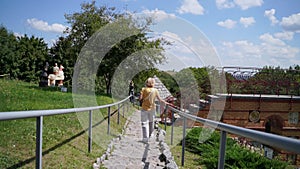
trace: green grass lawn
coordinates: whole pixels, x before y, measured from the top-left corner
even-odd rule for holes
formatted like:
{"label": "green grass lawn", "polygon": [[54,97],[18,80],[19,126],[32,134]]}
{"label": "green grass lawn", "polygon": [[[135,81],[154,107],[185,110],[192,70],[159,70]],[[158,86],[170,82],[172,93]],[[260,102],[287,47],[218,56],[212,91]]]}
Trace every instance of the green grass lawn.
{"label": "green grass lawn", "polygon": [[[128,114],[120,118],[121,122],[119,126],[116,123],[116,114],[111,117],[112,136],[106,135],[107,125],[107,121],[105,118],[107,115],[107,109],[102,109],[101,112],[94,112],[93,117],[93,139],[97,140],[97,145],[94,141],[91,154],[87,152],[88,138],[86,130],[79,121],[76,113],[52,116],[45,116],[43,123],[43,168],[92,168],[92,165],[96,158],[101,156],[106,149],[106,146],[111,138],[121,132],[123,126],[126,120]],[[37,84],[27,83],[19,81],[13,81],[5,79],[0,79],[0,112],[16,111],[73,108],[73,103],[72,94],[70,90],[67,93],[61,92],[59,88],[39,88]],[[0,168],[35,168],[35,150],[36,128],[36,122],[35,118],[24,119],[4,121],[0,121]],[[97,96],[97,101],[101,106],[112,102],[112,98],[105,96]],[[112,108],[112,112],[117,108]]]}

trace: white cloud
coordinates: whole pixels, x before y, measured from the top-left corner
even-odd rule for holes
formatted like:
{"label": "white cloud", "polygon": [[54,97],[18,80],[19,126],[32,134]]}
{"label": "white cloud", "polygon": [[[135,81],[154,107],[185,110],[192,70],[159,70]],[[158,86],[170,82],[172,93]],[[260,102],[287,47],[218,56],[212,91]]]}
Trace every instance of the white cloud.
{"label": "white cloud", "polygon": [[164,12],[166,11],[160,10],[156,8],[155,10],[149,10],[147,9],[142,11],[142,13],[151,17],[154,18],[155,21],[161,21],[165,19],[171,18],[175,18],[176,17],[175,14],[171,14]]}
{"label": "white cloud", "polygon": [[181,7],[176,11],[180,13],[180,14],[189,13],[197,15],[203,15],[204,13],[204,9],[201,5],[197,0],[183,0]]}
{"label": "white cloud", "polygon": [[222,63],[223,66],[236,66],[263,67],[265,64],[262,59],[262,57],[259,46],[247,41],[241,40],[243,41],[227,42],[223,42],[221,47],[219,47],[218,52],[220,56]]}
{"label": "white cloud", "polygon": [[261,6],[263,4],[263,0],[234,0],[234,3],[238,6],[243,10],[246,10],[252,7]]}
{"label": "white cloud", "polygon": [[276,11],[274,10],[276,9],[269,9],[271,10],[266,10],[264,14],[264,16],[265,16],[271,21],[272,25],[274,25],[278,23],[279,22],[275,16],[274,16]]}
{"label": "white cloud", "polygon": [[288,67],[295,64],[295,60],[299,60],[300,56],[300,48],[290,46],[285,43],[279,39],[269,34],[264,34],[260,36],[261,42],[257,44],[244,40],[240,41],[230,42],[223,42],[221,47],[219,49],[223,63],[223,64],[227,65],[238,66],[242,65],[245,66],[249,66],[262,67],[268,65],[277,65],[281,67]]}
{"label": "white cloud", "polygon": [[14,32],[14,36],[17,37],[23,37],[24,35],[17,32]]}
{"label": "white cloud", "polygon": [[162,32],[163,38],[170,42],[172,44],[170,49],[174,52],[172,53],[177,53],[192,54],[192,51],[186,47],[189,46],[184,43],[190,43],[191,39],[191,37],[185,37],[185,39],[183,39],[177,34],[172,32],[166,31],[164,32]]}
{"label": "white cloud", "polygon": [[[261,47],[261,52],[268,56],[272,58],[279,59],[294,59],[297,55],[299,58],[300,50],[299,48],[298,48],[287,45],[284,41],[267,33],[260,36],[260,40],[262,41],[260,45]],[[290,63],[290,66],[294,64]],[[277,35],[278,37],[278,34]]]}
{"label": "white cloud", "polygon": [[174,40],[178,41],[182,41],[178,34],[172,32],[166,31],[161,34],[168,38],[170,38],[170,40],[174,41]]}
{"label": "white cloud", "polygon": [[275,37],[279,39],[286,40],[292,40],[294,35],[294,33],[292,32],[277,32],[279,33],[275,33],[274,36]]}
{"label": "white cloud", "polygon": [[257,57],[261,57],[259,46],[256,45],[247,41],[243,40],[242,41],[228,42],[223,42],[223,46],[228,49],[228,53],[231,57],[232,56],[239,58]]}
{"label": "white cloud", "polygon": [[244,25],[244,27],[246,27],[247,29],[247,27],[252,25],[256,22],[254,18],[252,17],[244,17],[246,18],[242,17],[240,19],[240,23]]}
{"label": "white cloud", "polygon": [[300,13],[296,14],[294,14],[288,17],[283,17],[281,22],[280,24],[283,28],[284,30],[291,31],[295,32],[300,33]]}
{"label": "white cloud", "polygon": [[228,20],[218,22],[217,24],[220,26],[230,29],[233,29],[231,28],[235,27],[236,23],[237,22],[230,19],[226,19]]}
{"label": "white cloud", "polygon": [[216,0],[216,4],[217,8],[221,9],[228,8],[232,8],[236,6],[240,7],[242,10],[246,10],[252,7],[261,6],[262,6],[263,2],[263,0]]}
{"label": "white cloud", "polygon": [[27,19],[27,23],[32,27],[38,30],[48,32],[63,33],[63,32],[67,27],[61,24],[53,23],[55,24],[50,25],[46,22],[41,20],[39,20],[35,18],[30,18],[32,19]]}
{"label": "white cloud", "polygon": [[[182,63],[186,67],[200,67],[204,65],[216,66],[220,66],[220,62],[214,47],[212,45],[205,36],[198,34],[192,35],[188,35],[184,33],[180,33],[180,34],[168,31],[166,31],[162,33],[163,37],[164,38],[172,43],[172,45],[166,48],[165,47],[165,52],[167,59],[168,57],[167,62],[171,63],[178,62]],[[180,67],[176,67],[176,71],[178,68]]]}
{"label": "white cloud", "polygon": [[217,8],[221,9],[226,8],[232,8],[236,5],[235,4],[232,0],[216,0],[216,4]]}
{"label": "white cloud", "polygon": [[271,35],[268,33],[262,35],[258,38],[261,40],[265,43],[270,44],[277,46],[284,46],[285,44],[283,41],[277,38],[275,38]]}
{"label": "white cloud", "polygon": [[171,70],[173,69],[178,71],[188,66],[196,67],[197,64],[199,67],[199,58],[196,57],[192,50],[192,44],[190,44],[192,39],[193,38],[189,36],[185,37],[182,37],[179,35],[173,32],[168,31],[164,31],[161,35],[165,39],[171,43],[171,46],[166,46],[165,49],[164,54],[167,58],[167,62],[162,65],[158,65],[159,68],[163,70]]}
{"label": "white cloud", "polygon": [[[267,33],[260,36],[260,40],[262,41],[261,45],[262,51],[263,52],[267,55],[273,58],[278,59],[294,59],[298,54],[299,56],[300,49],[295,47],[290,46],[285,43],[281,40]],[[292,65],[291,63],[290,67]]]}
{"label": "white cloud", "polygon": [[[261,45],[262,51],[265,55],[271,57],[269,58],[278,59],[291,59],[295,58],[298,53],[299,56],[299,48],[292,47],[287,45],[281,46],[277,46],[272,44],[266,43],[262,43]],[[296,63],[290,63],[290,66],[294,64]]]}

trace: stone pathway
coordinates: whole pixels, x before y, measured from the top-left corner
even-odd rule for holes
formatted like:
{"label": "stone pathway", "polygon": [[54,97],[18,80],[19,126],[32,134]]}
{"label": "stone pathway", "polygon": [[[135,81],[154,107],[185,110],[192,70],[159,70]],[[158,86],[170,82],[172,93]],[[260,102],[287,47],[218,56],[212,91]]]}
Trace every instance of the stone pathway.
{"label": "stone pathway", "polygon": [[127,121],[127,127],[124,132],[124,135],[119,137],[118,139],[114,139],[111,144],[111,148],[112,152],[106,156],[106,160],[102,159],[97,159],[98,162],[94,164],[94,168],[98,168],[99,166],[110,169],[160,169],[167,168],[174,169],[178,168],[174,161],[168,146],[164,141],[164,136],[165,132],[160,129],[154,130],[154,137],[150,139],[148,143],[142,143],[142,133],[140,121],[140,112],[136,111]]}

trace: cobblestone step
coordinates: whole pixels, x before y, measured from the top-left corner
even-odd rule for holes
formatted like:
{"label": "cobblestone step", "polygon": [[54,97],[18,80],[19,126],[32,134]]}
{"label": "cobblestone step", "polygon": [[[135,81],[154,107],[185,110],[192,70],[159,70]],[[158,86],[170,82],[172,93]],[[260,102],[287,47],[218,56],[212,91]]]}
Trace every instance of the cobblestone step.
{"label": "cobblestone step", "polygon": [[174,161],[168,146],[164,142],[164,136],[165,132],[160,129],[154,130],[154,136],[150,139],[148,143],[142,142],[142,132],[140,120],[140,111],[136,111],[127,121],[127,127],[125,130],[123,135],[113,140],[109,146],[108,150],[102,157],[98,158],[96,163],[93,164],[94,169],[98,169],[100,166],[108,169],[161,169],[165,168],[174,169],[178,168]]}

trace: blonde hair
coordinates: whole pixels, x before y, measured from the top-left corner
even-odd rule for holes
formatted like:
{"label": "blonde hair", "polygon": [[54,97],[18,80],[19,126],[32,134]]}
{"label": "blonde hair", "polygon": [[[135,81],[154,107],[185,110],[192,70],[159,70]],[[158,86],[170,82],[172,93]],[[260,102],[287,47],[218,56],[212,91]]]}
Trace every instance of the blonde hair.
{"label": "blonde hair", "polygon": [[147,87],[154,87],[155,81],[155,79],[153,78],[148,78],[145,83]]}

